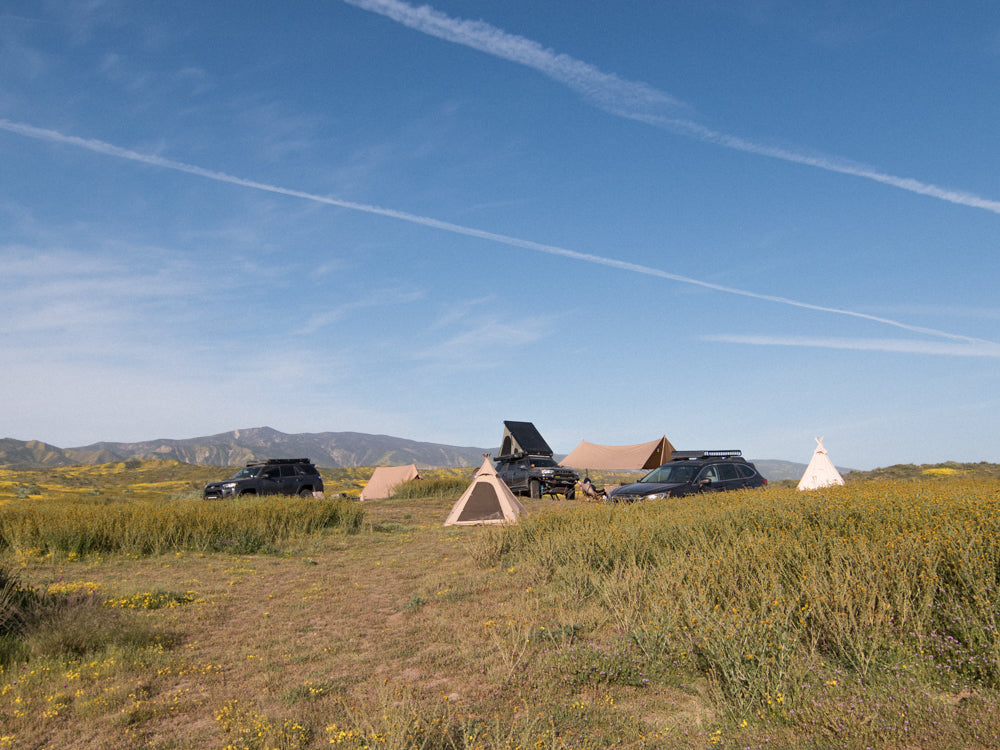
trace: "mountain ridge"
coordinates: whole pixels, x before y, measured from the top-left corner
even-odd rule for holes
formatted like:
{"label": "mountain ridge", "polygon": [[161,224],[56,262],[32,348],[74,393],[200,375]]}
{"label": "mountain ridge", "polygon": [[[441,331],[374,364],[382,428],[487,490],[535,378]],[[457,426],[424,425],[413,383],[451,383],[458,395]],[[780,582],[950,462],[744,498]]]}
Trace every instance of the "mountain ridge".
{"label": "mountain ridge", "polygon": [[[331,468],[358,466],[396,465],[414,463],[420,468],[473,467],[481,464],[483,453],[497,454],[497,448],[464,447],[417,441],[392,436],[348,431],[288,434],[266,427],[242,428],[212,435],[181,439],[158,439],[135,442],[102,441],[85,446],[62,448],[36,440],[21,441],[11,438],[0,439],[0,466],[11,468],[45,468],[108,463],[133,460],[163,459],[210,466],[241,466],[250,461],[281,457],[308,457],[319,466]],[[777,460],[755,460],[759,470],[771,481],[799,478],[807,464]]]}
{"label": "mountain ridge", "polygon": [[414,463],[424,468],[477,466],[482,462],[482,454],[491,449],[456,446],[417,441],[385,435],[350,432],[332,432],[287,434],[269,427],[238,429],[213,435],[182,439],[157,439],[132,443],[104,441],[81,447],[61,448],[37,440],[21,441],[10,438],[0,439],[0,465],[12,468],[39,468],[133,460],[164,459],[203,465],[238,466],[250,461],[279,457],[308,457],[318,465],[333,468]]}

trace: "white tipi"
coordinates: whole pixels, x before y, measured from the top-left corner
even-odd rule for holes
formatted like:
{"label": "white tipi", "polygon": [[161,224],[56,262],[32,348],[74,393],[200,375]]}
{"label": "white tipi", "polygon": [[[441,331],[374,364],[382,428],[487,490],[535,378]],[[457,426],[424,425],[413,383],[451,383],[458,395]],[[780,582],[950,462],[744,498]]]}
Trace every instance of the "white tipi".
{"label": "white tipi", "polygon": [[800,481],[797,486],[798,490],[811,490],[834,485],[844,485],[844,480],[831,461],[822,443],[823,437],[815,438],[817,446],[811,459]]}
{"label": "white tipi", "polygon": [[508,487],[497,474],[487,453],[482,464],[470,485],[454,505],[444,525],[470,525],[515,523],[524,509]]}

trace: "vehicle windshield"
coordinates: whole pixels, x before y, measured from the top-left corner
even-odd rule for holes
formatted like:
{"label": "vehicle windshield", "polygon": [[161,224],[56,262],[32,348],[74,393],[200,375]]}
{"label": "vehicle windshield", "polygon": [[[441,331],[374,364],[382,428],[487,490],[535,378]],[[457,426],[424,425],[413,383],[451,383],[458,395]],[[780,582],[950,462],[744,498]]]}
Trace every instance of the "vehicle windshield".
{"label": "vehicle windshield", "polygon": [[553,459],[547,458],[533,458],[529,460],[532,467],[557,467],[558,465]]}
{"label": "vehicle windshield", "polygon": [[235,480],[256,477],[263,467],[259,466],[253,467],[245,467],[236,472],[231,478]]}
{"label": "vehicle windshield", "polygon": [[655,469],[638,481],[642,483],[680,484],[689,482],[693,480],[699,468],[698,466],[687,464],[666,464]]}

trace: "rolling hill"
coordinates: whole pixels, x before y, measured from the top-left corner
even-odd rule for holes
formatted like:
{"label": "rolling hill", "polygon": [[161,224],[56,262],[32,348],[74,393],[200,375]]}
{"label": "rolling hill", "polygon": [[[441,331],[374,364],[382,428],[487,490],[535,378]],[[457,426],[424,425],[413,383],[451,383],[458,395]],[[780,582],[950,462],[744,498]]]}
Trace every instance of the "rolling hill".
{"label": "rolling hill", "polygon": [[21,441],[9,438],[0,439],[0,465],[15,468],[34,468],[103,463],[128,460],[169,459],[195,464],[230,466],[242,465],[248,461],[279,457],[308,457],[320,466],[335,468],[354,466],[394,465],[414,463],[423,468],[478,466],[482,461],[482,454],[491,449],[452,446],[415,441],[389,436],[350,432],[334,432],[287,434],[268,427],[235,430],[215,435],[185,439],[161,439],[135,443],[103,442],[81,447],[61,448],[37,441]]}

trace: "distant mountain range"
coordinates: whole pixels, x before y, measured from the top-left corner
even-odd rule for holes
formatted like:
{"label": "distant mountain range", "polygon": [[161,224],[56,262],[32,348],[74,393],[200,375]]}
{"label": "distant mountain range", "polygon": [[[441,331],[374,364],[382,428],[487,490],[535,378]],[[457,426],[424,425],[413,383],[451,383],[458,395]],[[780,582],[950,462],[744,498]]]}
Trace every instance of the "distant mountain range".
{"label": "distant mountain range", "polygon": [[[22,441],[9,438],[0,439],[0,466],[11,468],[39,468],[138,460],[163,459],[212,466],[239,466],[251,461],[282,457],[308,457],[320,467],[335,468],[358,466],[397,465],[413,463],[422,468],[479,466],[486,452],[496,455],[498,448],[460,447],[416,441],[390,436],[351,432],[334,432],[287,434],[268,427],[235,430],[215,435],[185,439],[162,439],[134,443],[102,442],[76,448],[61,448],[38,441]],[[769,480],[798,479],[805,470],[805,464],[776,460],[755,460],[757,467]]]}
{"label": "distant mountain range", "polygon": [[320,466],[331,468],[405,464],[414,463],[423,468],[478,466],[490,449],[452,446],[415,441],[389,436],[350,432],[337,432],[286,434],[268,427],[235,430],[211,436],[175,440],[163,439],[134,443],[102,442],[75,448],[60,448],[37,441],[21,441],[9,438],[0,439],[0,465],[12,468],[33,468],[105,463],[130,460],[166,459],[195,464],[223,466],[238,466],[250,461],[282,457],[307,457]]}

